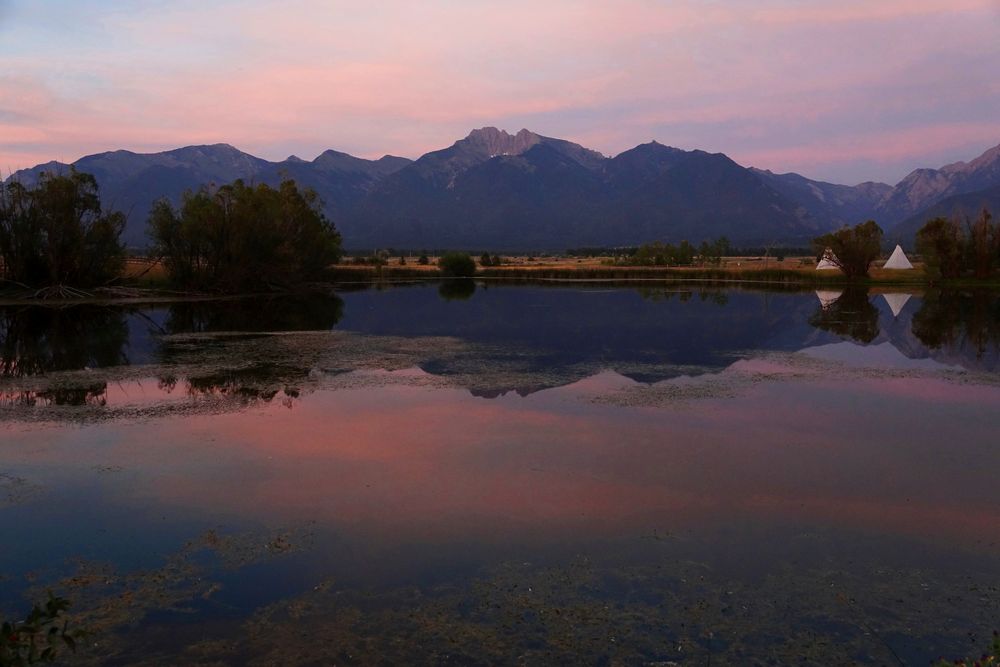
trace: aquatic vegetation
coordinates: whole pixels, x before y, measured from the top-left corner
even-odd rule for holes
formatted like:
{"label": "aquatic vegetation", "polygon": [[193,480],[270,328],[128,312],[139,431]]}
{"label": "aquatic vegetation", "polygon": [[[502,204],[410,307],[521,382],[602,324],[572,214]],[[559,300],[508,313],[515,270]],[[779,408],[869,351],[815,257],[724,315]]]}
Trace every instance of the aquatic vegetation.
{"label": "aquatic vegetation", "polygon": [[76,652],[77,640],[87,635],[85,631],[80,629],[70,629],[65,613],[70,607],[69,600],[49,594],[48,599],[42,604],[36,604],[23,621],[3,621],[0,625],[0,667],[22,667],[33,664],[55,662],[62,648]]}
{"label": "aquatic vegetation", "polygon": [[943,658],[937,663],[935,667],[950,667],[954,666],[965,667],[992,667],[1000,664],[1000,633],[994,631],[989,651],[983,654],[977,659],[970,658],[949,660]]}

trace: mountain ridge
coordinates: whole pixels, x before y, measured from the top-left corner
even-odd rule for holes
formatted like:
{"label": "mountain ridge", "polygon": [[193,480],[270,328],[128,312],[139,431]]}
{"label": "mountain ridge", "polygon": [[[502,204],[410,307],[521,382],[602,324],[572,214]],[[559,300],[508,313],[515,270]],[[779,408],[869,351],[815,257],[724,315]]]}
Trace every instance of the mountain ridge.
{"label": "mountain ridge", "polygon": [[571,141],[545,136],[523,128],[514,134],[491,126],[475,129],[450,146],[426,153],[415,160],[389,155],[371,161],[329,148],[309,162],[293,155],[279,162],[262,159],[224,143],[186,146],[154,154],[115,150],[84,156],[71,165],[54,161],[16,172],[9,177],[30,185],[42,172],[75,169],[95,174],[105,202],[131,213],[124,240],[132,246],[144,245],[145,213],[162,196],[178,204],[184,191],[241,179],[272,184],[288,177],[319,192],[327,213],[342,232],[347,247],[452,247],[556,250],[585,245],[625,245],[657,240],[698,242],[725,234],[736,243],[806,243],[817,233],[875,218],[892,238],[909,244],[921,218],[944,207],[953,212],[996,201],[995,187],[1000,186],[1000,144],[971,160],[914,170],[895,185],[868,181],[850,186],[740,165],[724,154],[674,148],[653,140],[609,157]]}

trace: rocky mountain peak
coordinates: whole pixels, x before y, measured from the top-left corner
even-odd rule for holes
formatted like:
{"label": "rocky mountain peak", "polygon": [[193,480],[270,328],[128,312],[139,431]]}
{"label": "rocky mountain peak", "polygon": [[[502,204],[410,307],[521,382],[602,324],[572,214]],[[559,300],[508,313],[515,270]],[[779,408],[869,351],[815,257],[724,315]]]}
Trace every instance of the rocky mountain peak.
{"label": "rocky mountain peak", "polygon": [[463,141],[486,152],[491,156],[498,155],[519,155],[542,141],[543,137],[526,129],[522,129],[514,135],[494,127],[485,127],[472,131]]}

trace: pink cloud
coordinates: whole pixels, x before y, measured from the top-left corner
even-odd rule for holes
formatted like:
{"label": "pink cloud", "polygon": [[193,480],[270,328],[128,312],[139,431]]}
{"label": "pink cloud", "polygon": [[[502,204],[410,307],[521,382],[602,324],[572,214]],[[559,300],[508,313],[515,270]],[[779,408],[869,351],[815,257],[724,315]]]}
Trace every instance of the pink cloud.
{"label": "pink cloud", "polygon": [[[294,151],[308,157],[332,146],[373,158],[389,151],[412,156],[447,145],[476,125],[495,124],[585,141],[610,154],[648,139],[753,157],[813,156],[807,166],[822,158],[826,145],[871,145],[868,119],[884,119],[879,127],[958,124],[986,126],[985,113],[970,119],[968,110],[995,107],[999,92],[988,64],[1000,56],[994,39],[996,8],[990,0],[964,0],[944,6],[930,0],[833,3],[669,3],[633,0],[613,4],[563,0],[545,4],[516,0],[502,7],[466,2],[409,3],[396,1],[361,7],[353,3],[292,0],[279,11],[267,3],[163,4],[137,11],[108,11],[88,28],[107,38],[90,43],[35,26],[39,38],[8,46],[5,63],[20,78],[0,81],[0,109],[16,106],[18,117],[0,138],[0,161],[19,166],[109,149],[157,150],[185,144],[225,141],[274,160]],[[883,150],[902,159],[921,155],[915,145],[906,156],[896,144]],[[958,80],[964,93],[952,104]],[[986,130],[968,141],[986,142]],[[784,170],[784,162],[760,165]]]}

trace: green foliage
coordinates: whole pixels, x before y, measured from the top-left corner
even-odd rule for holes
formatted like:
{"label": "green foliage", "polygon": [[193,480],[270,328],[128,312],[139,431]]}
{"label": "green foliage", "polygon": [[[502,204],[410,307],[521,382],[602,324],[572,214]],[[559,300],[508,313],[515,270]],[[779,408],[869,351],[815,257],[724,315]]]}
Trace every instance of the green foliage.
{"label": "green foliage", "polygon": [[31,189],[15,181],[0,186],[0,261],[8,280],[32,286],[68,284],[81,287],[105,284],[119,277],[124,263],[124,248],[120,240],[126,217],[120,212],[102,212],[96,179],[88,174],[72,171],[66,175],[42,174],[36,186]]}
{"label": "green foliage", "polygon": [[502,266],[503,262],[502,258],[499,255],[495,254],[492,257],[492,266],[496,267],[501,266]]}
{"label": "green foliage", "polygon": [[941,217],[928,221],[916,234],[916,249],[923,259],[926,273],[930,279],[945,278],[956,278],[961,275],[963,267],[963,242],[961,229],[957,223]]}
{"label": "green foliage", "polygon": [[940,217],[929,220],[916,234],[916,247],[924,262],[927,275],[931,280],[958,278],[971,273],[977,280],[991,277],[1000,261],[1000,225],[995,224],[989,211],[984,209],[975,221],[967,221],[964,229],[958,221]]}
{"label": "green foliage", "polygon": [[458,252],[446,252],[439,258],[438,263],[439,268],[445,276],[458,277],[472,277],[476,272],[476,263],[468,253]]}
{"label": "green foliage", "polygon": [[484,252],[480,258],[480,265],[484,267],[490,267],[494,265],[493,260],[491,256],[488,252]]}
{"label": "green foliage", "polygon": [[68,630],[68,623],[61,617],[71,604],[66,599],[54,596],[50,593],[45,605],[35,605],[24,621],[4,621],[0,627],[0,667],[19,667],[41,663],[52,663],[57,659],[59,650],[64,646],[75,653],[77,640],[86,634],[80,630]]}
{"label": "green foliage", "polygon": [[619,260],[620,264],[635,266],[689,266],[695,263],[696,258],[701,264],[717,264],[721,262],[721,257],[728,253],[730,248],[728,239],[722,237],[713,242],[704,241],[697,250],[688,241],[682,240],[676,247],[672,244],[665,244],[659,241],[642,245],[631,254]]}
{"label": "green foliage", "polygon": [[429,259],[426,251],[422,251],[418,259],[418,264],[423,265],[429,265]]}
{"label": "green foliage", "polygon": [[853,279],[867,277],[871,265],[880,254],[883,231],[873,219],[852,227],[846,226],[836,231],[816,238],[813,243],[819,257],[823,255],[825,248],[830,248],[834,256],[830,260],[839,267],[848,278]]}
{"label": "green foliage", "polygon": [[263,184],[252,186],[238,180],[211,193],[207,188],[186,193],[179,212],[164,200],[155,204],[149,219],[149,230],[158,253],[163,257],[172,282],[181,287],[238,291],[289,285],[320,278],[328,267],[339,260],[341,253],[341,236],[321,212],[321,203],[314,190],[300,190],[294,181],[286,180],[276,189]]}

